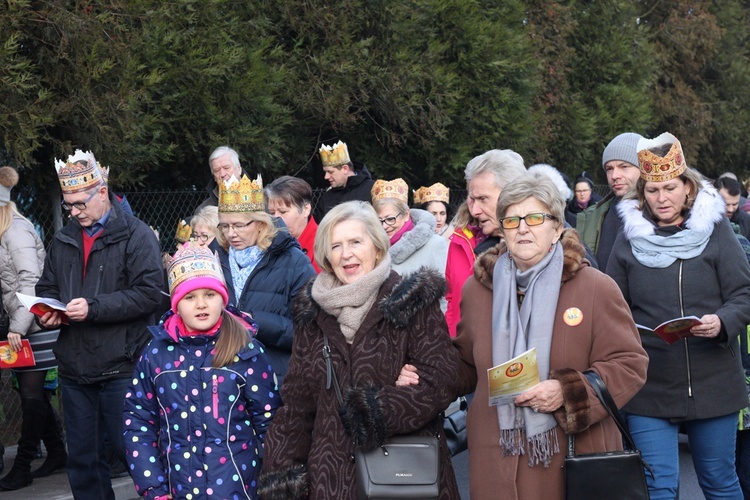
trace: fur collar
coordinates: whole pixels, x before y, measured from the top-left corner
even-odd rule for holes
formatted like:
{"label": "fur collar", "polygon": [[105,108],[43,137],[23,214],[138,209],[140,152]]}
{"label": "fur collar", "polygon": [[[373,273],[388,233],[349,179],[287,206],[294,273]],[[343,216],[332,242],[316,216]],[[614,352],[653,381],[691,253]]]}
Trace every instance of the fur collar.
{"label": "fur collar", "polygon": [[[698,194],[685,222],[685,227],[703,233],[712,231],[714,226],[725,216],[725,202],[716,189],[709,183],[704,181],[702,187]],[[656,228],[653,222],[646,218],[638,207],[638,199],[629,199],[620,201],[616,208],[623,222],[623,232],[627,240],[637,237],[642,237],[655,234]]]}
{"label": "fur collar", "polygon": [[[563,247],[564,257],[563,271],[561,281],[563,283],[571,279],[582,266],[588,265],[588,261],[584,261],[585,253],[585,249],[577,232],[573,229],[565,229],[562,233],[560,240]],[[507,246],[503,240],[499,244],[479,256],[474,265],[474,276],[482,285],[491,290],[492,288],[494,268],[499,257],[507,251]]]}
{"label": "fur collar", "polygon": [[410,209],[410,217],[414,226],[411,230],[404,233],[399,240],[389,250],[393,264],[401,264],[417,251],[424,246],[427,242],[435,233],[435,229],[437,224],[435,219],[430,213],[420,209]]}
{"label": "fur collar", "polygon": [[[416,313],[438,300],[445,295],[447,288],[445,279],[435,269],[423,267],[415,272],[402,278],[394,270],[383,285],[386,291],[384,296],[377,305],[385,320],[397,327],[402,328],[407,326]],[[311,290],[315,278],[312,278],[299,292],[294,304],[294,321],[295,327],[301,327],[314,322],[321,309],[312,297]]]}

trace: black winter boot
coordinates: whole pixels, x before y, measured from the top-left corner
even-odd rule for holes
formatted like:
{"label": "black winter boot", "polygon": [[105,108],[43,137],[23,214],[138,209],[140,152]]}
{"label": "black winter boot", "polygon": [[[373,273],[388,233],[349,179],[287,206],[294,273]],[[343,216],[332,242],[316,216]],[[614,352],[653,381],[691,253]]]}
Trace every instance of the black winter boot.
{"label": "black winter boot", "polygon": [[32,478],[42,478],[58,472],[64,472],[67,460],[67,454],[63,437],[62,423],[59,417],[50,403],[47,400],[47,416],[41,436],[47,450],[47,456],[43,464],[37,469],[32,472]]}
{"label": "black winter boot", "polygon": [[16,490],[30,485],[32,481],[30,469],[31,463],[34,457],[46,417],[46,401],[26,398],[22,402],[22,432],[18,444],[16,457],[12,469],[0,482],[0,490]]}

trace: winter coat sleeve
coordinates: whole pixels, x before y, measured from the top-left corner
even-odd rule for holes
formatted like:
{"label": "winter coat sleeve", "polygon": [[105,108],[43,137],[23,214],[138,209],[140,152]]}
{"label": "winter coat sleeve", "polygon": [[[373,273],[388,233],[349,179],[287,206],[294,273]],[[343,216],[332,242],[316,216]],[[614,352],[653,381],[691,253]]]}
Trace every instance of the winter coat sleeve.
{"label": "winter coat sleeve", "polygon": [[721,320],[722,326],[721,333],[716,340],[725,348],[736,343],[739,334],[745,332],[746,327],[750,320],[750,270],[745,254],[737,240],[727,219],[722,219],[714,231],[720,242],[721,258],[716,260],[716,269],[723,301],[722,306],[715,312]]}
{"label": "winter coat sleeve", "polygon": [[408,362],[416,367],[420,377],[418,385],[405,387],[386,385],[378,391],[378,397],[382,402],[383,420],[387,434],[401,434],[417,431],[429,423],[455,399],[459,358],[457,350],[452,345],[444,317],[437,300],[417,311],[409,325],[409,337],[407,349]]}
{"label": "winter coat sleeve", "polygon": [[[590,269],[579,270],[579,274],[588,273],[585,295],[592,299],[590,310],[584,311],[583,316],[591,316],[589,353],[581,365],[572,366],[580,361],[569,355],[570,363],[550,373],[550,378],[561,382],[563,393],[563,406],[553,414],[566,433],[577,433],[609,416],[585,380],[582,371],[593,370],[601,376],[618,407],[622,407],[638,392],[645,382],[648,363],[648,358],[640,342],[640,338],[628,306],[613,280],[608,276]],[[552,337],[566,335],[557,330]],[[565,346],[573,350],[573,345]],[[553,337],[553,346],[557,340]]]}
{"label": "winter coat sleeve", "polygon": [[255,354],[250,360],[251,363],[246,373],[247,381],[244,388],[244,393],[247,404],[246,411],[250,418],[254,431],[262,444],[265,440],[266,432],[276,412],[281,404],[275,375],[267,356],[263,352]]}
{"label": "winter coat sleeve", "polygon": [[[474,341],[472,337],[472,329],[464,327],[467,323],[471,323],[471,318],[462,318],[457,325],[457,335],[454,340],[454,345],[459,353],[460,359],[457,377],[457,382],[458,386],[457,390],[459,395],[467,395],[475,391],[478,380],[476,364],[474,358],[473,347]],[[468,277],[462,288],[462,296],[461,301],[463,305],[464,300],[473,300],[472,297],[477,295],[473,291],[479,289],[476,287],[483,287],[472,277]],[[466,308],[462,305],[461,310]]]}
{"label": "winter coat sleeve", "polygon": [[320,352],[312,347],[313,334],[306,328],[298,330],[293,347],[289,367],[282,386],[283,405],[277,412],[265,436],[265,443],[263,471],[267,472],[288,469],[295,465],[306,464],[312,441],[312,433],[317,407],[317,393],[311,385],[307,371],[313,364],[312,356],[320,356]]}
{"label": "winter coat sleeve", "polygon": [[95,297],[87,298],[89,303],[89,310],[87,321],[107,323],[115,323],[153,314],[160,304],[164,276],[157,239],[153,235],[149,227],[137,220],[137,224],[126,245],[125,252],[125,261],[123,269],[127,276],[127,286],[120,290],[97,294]]}
{"label": "winter coat sleeve", "polygon": [[[2,239],[2,244],[7,247],[7,251],[10,259],[10,272],[15,273],[17,286],[11,291],[29,295],[35,295],[35,287],[42,272],[37,251],[37,241],[36,234],[31,226],[27,227],[14,220]],[[34,315],[25,308],[16,297],[15,293],[11,293],[9,302],[3,304],[10,317],[10,331],[24,335],[29,331],[33,323]]]}
{"label": "winter coat sleeve", "polygon": [[35,294],[40,297],[51,298],[60,300],[60,293],[58,285],[59,282],[57,274],[60,270],[56,269],[55,263],[53,256],[58,250],[55,248],[61,243],[55,238],[52,242],[46,255],[42,273],[35,287]]}
{"label": "winter coat sleeve", "polygon": [[160,430],[159,428],[160,416],[154,381],[149,362],[149,353],[154,342],[153,340],[143,352],[136,366],[133,377],[133,386],[126,392],[124,408],[124,431],[123,436],[126,452],[126,457],[130,466],[130,473],[138,493],[145,498],[151,499],[168,494],[168,469],[160,456],[159,439]]}

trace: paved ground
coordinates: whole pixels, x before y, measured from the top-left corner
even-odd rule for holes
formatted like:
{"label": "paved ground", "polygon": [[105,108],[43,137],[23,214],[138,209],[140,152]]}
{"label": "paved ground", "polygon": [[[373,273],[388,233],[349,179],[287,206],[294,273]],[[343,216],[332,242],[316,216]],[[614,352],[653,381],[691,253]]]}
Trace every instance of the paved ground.
{"label": "paved ground", "polygon": [[[14,492],[0,492],[0,500],[27,500],[31,498],[50,500],[73,500],[66,474],[62,473],[45,478],[34,480],[31,486]],[[681,484],[680,500],[705,500],[697,482],[692,465],[689,450],[685,440],[685,436],[681,436],[680,452]],[[454,467],[463,500],[469,500],[468,481],[468,453],[465,452],[453,458]],[[117,500],[134,500],[139,498],[136,493],[129,477],[113,479],[113,485]],[[10,469],[16,451],[15,447],[6,448],[5,461],[6,472]],[[32,464],[32,469],[41,465],[42,460],[37,460]]]}

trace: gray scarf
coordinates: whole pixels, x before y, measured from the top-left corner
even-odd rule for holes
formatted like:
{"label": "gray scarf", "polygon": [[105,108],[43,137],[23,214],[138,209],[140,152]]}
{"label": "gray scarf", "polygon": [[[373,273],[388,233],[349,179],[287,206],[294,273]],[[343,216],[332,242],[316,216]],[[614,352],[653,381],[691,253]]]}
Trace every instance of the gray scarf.
{"label": "gray scarf", "polygon": [[385,257],[374,269],[351,284],[343,284],[333,273],[329,273],[323,270],[314,281],[311,293],[313,298],[324,311],[336,317],[347,343],[352,344],[354,337],[364,318],[370,310],[376,299],[380,288],[390,274],[391,266],[391,257],[386,253]]}
{"label": "gray scarf", "polygon": [[[558,241],[540,262],[524,272],[518,269],[508,252],[500,256],[495,264],[493,276],[492,347],[493,365],[501,364],[531,348],[536,347],[540,381],[548,380],[549,376],[550,349],[556,308],[560,290],[564,256],[562,246]],[[536,413],[528,407],[517,407],[513,404],[497,405],[498,421],[501,433],[500,445],[503,456],[528,454],[529,466],[541,463],[549,467],[552,455],[559,452],[556,431],[557,423],[551,414]],[[526,293],[519,311],[517,294],[519,289]],[[526,443],[521,442],[524,431],[526,436]]]}

